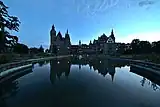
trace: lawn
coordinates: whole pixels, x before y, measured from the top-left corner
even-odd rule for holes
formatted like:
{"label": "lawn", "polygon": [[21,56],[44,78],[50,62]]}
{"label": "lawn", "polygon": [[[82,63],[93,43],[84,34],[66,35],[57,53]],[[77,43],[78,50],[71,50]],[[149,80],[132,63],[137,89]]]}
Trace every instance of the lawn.
{"label": "lawn", "polygon": [[132,59],[139,60],[143,60],[148,62],[159,63],[160,63],[160,54],[140,54],[138,55],[122,55],[119,57],[124,58]]}

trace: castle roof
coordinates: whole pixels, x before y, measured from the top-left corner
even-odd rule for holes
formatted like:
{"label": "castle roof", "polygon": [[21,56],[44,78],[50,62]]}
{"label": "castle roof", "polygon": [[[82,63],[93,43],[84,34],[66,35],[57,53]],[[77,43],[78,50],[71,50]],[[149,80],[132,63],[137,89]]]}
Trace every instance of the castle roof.
{"label": "castle roof", "polygon": [[58,37],[60,40],[64,40],[63,39],[61,32],[59,31],[57,35],[57,39]]}

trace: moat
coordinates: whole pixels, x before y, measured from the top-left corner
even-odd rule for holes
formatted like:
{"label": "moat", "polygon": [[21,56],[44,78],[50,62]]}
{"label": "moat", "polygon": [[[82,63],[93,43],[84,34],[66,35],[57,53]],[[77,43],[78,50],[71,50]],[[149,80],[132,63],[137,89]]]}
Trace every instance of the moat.
{"label": "moat", "polygon": [[0,107],[159,107],[160,105],[159,98],[160,100],[160,81],[159,77],[149,74],[145,71],[134,68],[127,63],[127,62],[115,60],[110,60],[103,58],[90,58],[88,57],[80,59],[77,57],[72,57],[70,58],[56,59],[49,61],[41,62],[34,64],[34,67],[24,71],[20,74],[13,77],[0,84]]}

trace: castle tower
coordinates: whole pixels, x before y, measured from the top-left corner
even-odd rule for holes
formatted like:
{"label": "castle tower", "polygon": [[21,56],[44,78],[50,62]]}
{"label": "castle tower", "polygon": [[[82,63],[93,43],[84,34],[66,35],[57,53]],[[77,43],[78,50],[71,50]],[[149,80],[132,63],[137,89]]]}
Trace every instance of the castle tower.
{"label": "castle tower", "polygon": [[79,40],[79,46],[81,46],[81,40]]}
{"label": "castle tower", "polygon": [[52,54],[53,50],[54,43],[56,40],[56,31],[53,23],[52,28],[50,32],[50,51]]}
{"label": "castle tower", "polygon": [[70,38],[68,31],[68,28],[67,31],[65,35],[65,43],[67,46],[71,45]]}

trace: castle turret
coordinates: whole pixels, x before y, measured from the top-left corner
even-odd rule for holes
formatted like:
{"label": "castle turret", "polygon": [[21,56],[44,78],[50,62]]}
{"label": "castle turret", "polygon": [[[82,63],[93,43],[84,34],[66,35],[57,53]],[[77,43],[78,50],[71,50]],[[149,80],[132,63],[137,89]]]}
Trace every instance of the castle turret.
{"label": "castle turret", "polygon": [[112,29],[110,37],[114,40],[115,43],[115,38],[114,34],[113,29]]}
{"label": "castle turret", "polygon": [[79,40],[79,46],[81,46],[81,40]]}
{"label": "castle turret", "polygon": [[65,35],[65,44],[68,45],[66,46],[71,45],[70,38],[68,31],[68,28],[67,31]]}
{"label": "castle turret", "polygon": [[56,31],[54,25],[52,25],[52,28],[50,32],[50,39],[51,37],[50,42],[50,50],[52,54],[53,50],[54,43],[56,40]]}
{"label": "castle turret", "polygon": [[91,39],[89,45],[92,45],[92,42]]}
{"label": "castle turret", "polygon": [[56,38],[56,31],[54,25],[52,25],[52,28],[50,32],[51,40],[51,45],[53,42],[54,40],[55,42]]}

